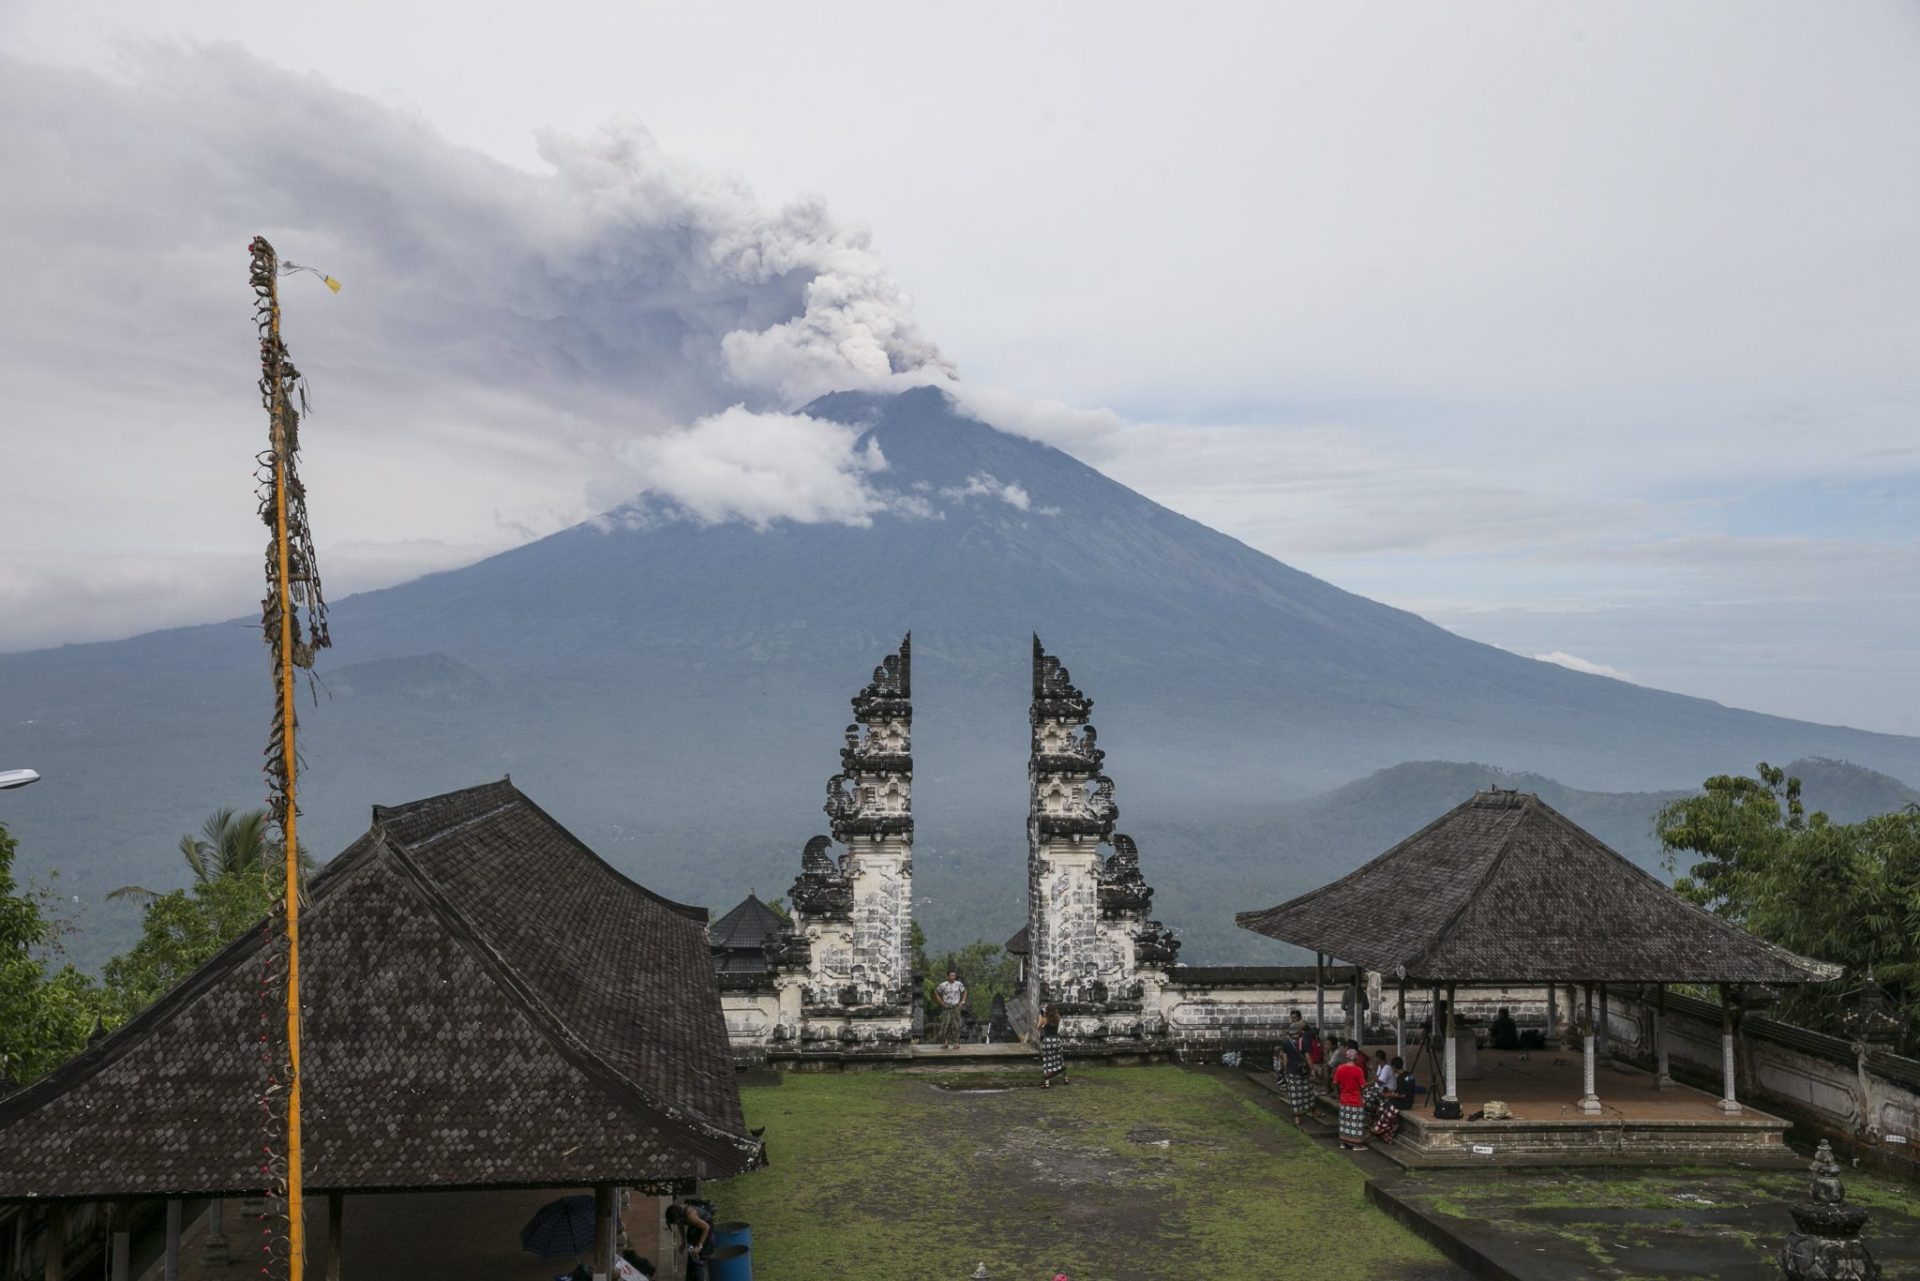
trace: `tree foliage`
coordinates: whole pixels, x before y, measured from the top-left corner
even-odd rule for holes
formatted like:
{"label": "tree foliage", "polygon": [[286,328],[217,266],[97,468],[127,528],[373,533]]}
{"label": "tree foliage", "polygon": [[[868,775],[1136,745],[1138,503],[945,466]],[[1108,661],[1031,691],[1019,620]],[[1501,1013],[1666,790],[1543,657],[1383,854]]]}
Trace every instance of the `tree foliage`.
{"label": "tree foliage", "polygon": [[140,938],[131,949],[107,962],[104,971],[103,1011],[110,1026],[126,1020],[157,999],[246,930],[257,927],[280,898],[275,886],[257,869],[239,869],[217,873],[212,879],[157,896],[145,904]]}
{"label": "tree foliage", "polygon": [[935,988],[944,981],[949,968],[955,969],[968,990],[968,1008],[975,1019],[984,1020],[990,1017],[994,996],[1010,997],[1016,989],[1018,974],[1018,958],[1003,952],[1000,946],[984,940],[975,940],[955,952],[949,953],[933,968],[925,971],[923,998],[930,1018],[938,1018],[941,1009]]}
{"label": "tree foliage", "polygon": [[84,1048],[97,1012],[97,992],[90,981],[69,964],[56,965],[59,923],[47,912],[41,896],[20,888],[12,871],[17,844],[0,824],[0,1073],[20,1083],[32,1080]]}
{"label": "tree foliage", "polygon": [[1869,974],[1888,992],[1902,1021],[1901,1043],[1909,1050],[1920,1044],[1920,806],[1851,823],[1835,823],[1823,812],[1806,813],[1797,780],[1762,762],[1753,777],[1721,775],[1706,780],[1701,794],[1672,802],[1657,816],[1656,827],[1680,893],[1769,941],[1799,953],[1847,966],[1849,981],[1790,991],[1782,998],[1782,1017],[1844,1035],[1845,991],[1857,988]]}

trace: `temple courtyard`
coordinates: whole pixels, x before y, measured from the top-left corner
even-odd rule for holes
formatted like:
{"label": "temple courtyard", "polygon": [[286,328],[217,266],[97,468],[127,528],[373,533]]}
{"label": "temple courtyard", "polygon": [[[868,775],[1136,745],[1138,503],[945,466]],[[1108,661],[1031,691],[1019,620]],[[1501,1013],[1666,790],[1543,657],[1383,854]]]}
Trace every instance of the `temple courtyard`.
{"label": "temple courtyard", "polygon": [[[1786,1205],[1807,1195],[1804,1171],[1709,1169],[1404,1171],[1377,1153],[1341,1155],[1323,1123],[1296,1130],[1279,1101],[1251,1073],[1171,1066],[1075,1068],[1072,1085],[1041,1091],[1030,1064],[751,1075],[742,1091],[749,1124],[765,1127],[772,1167],[708,1186],[723,1219],[751,1222],[756,1277],[966,1281],[983,1262],[992,1281],[1157,1281],[1170,1276],[1435,1281],[1481,1274],[1572,1281],[1582,1278],[1775,1278],[1774,1254],[1791,1225]],[[1920,1187],[1848,1170],[1848,1200],[1873,1209],[1867,1235],[1890,1281],[1920,1281]],[[1479,1258],[1470,1273],[1431,1243],[1443,1236]]]}
{"label": "temple courtyard", "polygon": [[709,1187],[723,1218],[751,1222],[756,1277],[884,1281],[965,1281],[983,1261],[993,1281],[1048,1281],[1061,1272],[1074,1281],[1162,1281],[1171,1276],[1254,1278],[1297,1275],[1323,1281],[1438,1281],[1467,1276],[1427,1243],[1367,1202],[1361,1172],[1308,1137],[1228,1076],[1167,1066],[1074,1068],[1071,1085],[1039,1089],[1037,1068],[757,1075],[742,1089],[749,1125],[765,1126],[771,1167]]}

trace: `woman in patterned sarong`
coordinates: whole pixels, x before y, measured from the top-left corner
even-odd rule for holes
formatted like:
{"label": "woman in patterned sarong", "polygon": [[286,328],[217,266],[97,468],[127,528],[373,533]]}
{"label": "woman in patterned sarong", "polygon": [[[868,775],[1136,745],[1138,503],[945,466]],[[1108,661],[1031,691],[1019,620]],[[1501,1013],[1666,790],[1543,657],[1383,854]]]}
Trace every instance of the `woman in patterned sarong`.
{"label": "woman in patterned sarong", "polygon": [[1403,1060],[1396,1056],[1390,1063],[1394,1088],[1390,1091],[1382,1090],[1371,1128],[1372,1135],[1385,1143],[1391,1143],[1397,1135],[1400,1125],[1401,1107],[1412,1105],[1413,1083],[1411,1076],[1405,1073]]}
{"label": "woman in patterned sarong", "polygon": [[1062,1084],[1071,1084],[1065,1070],[1064,1045],[1060,1035],[1061,1015],[1057,1005],[1048,1005],[1038,1028],[1039,1044],[1043,1077],[1043,1088],[1050,1088],[1055,1076],[1060,1076]]}
{"label": "woman in patterned sarong", "polygon": [[1333,1083],[1339,1103],[1339,1120],[1338,1137],[1342,1148],[1360,1150],[1366,1147],[1367,1124],[1364,1097],[1367,1073],[1360,1063],[1358,1049],[1347,1049],[1342,1063],[1333,1071]]}
{"label": "woman in patterned sarong", "polygon": [[1306,1047],[1307,1034],[1303,1032],[1284,1039],[1277,1046],[1276,1076],[1292,1111],[1294,1124],[1299,1126],[1312,1107],[1313,1089]]}

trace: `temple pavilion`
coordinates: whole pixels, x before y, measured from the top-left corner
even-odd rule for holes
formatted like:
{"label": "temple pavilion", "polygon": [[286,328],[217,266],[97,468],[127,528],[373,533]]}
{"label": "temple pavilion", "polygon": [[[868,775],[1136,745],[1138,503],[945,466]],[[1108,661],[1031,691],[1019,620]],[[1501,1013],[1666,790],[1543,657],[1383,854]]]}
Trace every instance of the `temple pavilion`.
{"label": "temple pavilion", "polygon": [[[424,1192],[486,1194],[504,1189],[594,1191],[600,1263],[611,1246],[616,1189],[631,1189],[624,1227],[637,1242],[656,1241],[664,1193],[754,1168],[762,1151],[745,1126],[707,945],[707,911],[669,901],[617,872],[507,780],[394,807],[374,807],[369,830],[313,877],[301,919],[304,1172],[311,1275],[382,1274],[381,1260],[342,1258],[342,1222],[369,1199]],[[141,1014],[35,1084],[0,1101],[0,1202],[37,1202],[27,1219],[45,1275],[59,1277],[70,1212],[110,1235],[108,1276],[125,1281],[128,1223],[155,1205],[167,1206],[166,1276],[177,1275],[181,1205],[212,1202],[216,1239],[222,1200],[268,1194],[267,1151],[280,1146],[268,1073],[282,959],[266,926],[242,936]],[[472,1215],[459,1231],[498,1243],[503,1260],[519,1255],[518,1224]]]}
{"label": "temple pavilion", "polygon": [[[1513,1109],[1521,1121],[1498,1129],[1507,1148],[1560,1159],[1583,1141],[1581,1121],[1625,1151],[1637,1130],[1644,1148],[1719,1155],[1776,1150],[1786,1123],[1743,1107],[1736,1094],[1734,1035],[1740,996],[1766,987],[1831,980],[1841,968],[1790,953],[1691,903],[1530,793],[1484,790],[1360,868],[1320,888],[1271,908],[1236,914],[1240,926],[1379,974],[1385,991],[1395,991],[1402,1021],[1409,990],[1432,992],[1428,1008],[1444,1011],[1438,1065],[1442,1106],[1460,1103],[1460,1057],[1475,1047],[1457,1019],[1459,988],[1546,998],[1549,1048],[1559,1027],[1562,993],[1578,994],[1573,1020],[1583,1044],[1578,1082],[1557,1073],[1553,1050],[1499,1064],[1501,1084],[1476,1086],[1483,1099],[1497,1088],[1534,1106]],[[1719,1099],[1673,1085],[1668,1069],[1665,991],[1675,983],[1719,990],[1722,1010],[1722,1079]],[[1605,1099],[1597,1068],[1611,1062],[1606,1034],[1625,1006],[1650,1013],[1655,1072],[1609,1071]],[[1494,1129],[1404,1114],[1415,1130],[1408,1147],[1441,1152],[1494,1136]]]}

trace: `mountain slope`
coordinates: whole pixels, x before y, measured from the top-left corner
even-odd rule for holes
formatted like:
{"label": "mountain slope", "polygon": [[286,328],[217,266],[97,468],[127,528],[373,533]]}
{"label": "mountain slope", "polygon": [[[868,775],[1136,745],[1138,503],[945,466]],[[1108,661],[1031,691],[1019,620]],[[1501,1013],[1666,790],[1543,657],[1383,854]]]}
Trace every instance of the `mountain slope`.
{"label": "mountain slope", "polygon": [[[890,464],[874,481],[924,514],[879,516],[872,527],[702,525],[641,504],[460,570],[338,602],[320,702],[305,709],[307,841],[325,856],[365,825],[366,805],[402,801],[506,773],[611,859],[665,894],[727,905],[747,889],[782,893],[806,837],[822,829],[820,785],[834,771],[847,698],[904,630],[915,632],[918,885],[936,939],[988,934],[1019,917],[1024,853],[1027,633],[1037,629],[1092,696],[1127,829],[1177,828],[1204,845],[1236,815],[1410,759],[1472,759],[1607,791],[1692,787],[1708,774],[1807,755],[1843,758],[1905,778],[1920,778],[1920,740],[1791,722],[1570,671],[1465,640],[1409,614],[1342,591],[1155,504],[1058,451],[964,418],[937,390],[893,396],[834,394],[809,411],[863,426]],[[70,894],[176,876],[174,841],[215,805],[253,802],[270,699],[257,629],[235,622],[0,658],[0,759],[39,767],[47,781],[6,801],[29,866],[62,866]],[[1181,886],[1183,852],[1142,844],[1163,904],[1218,902],[1205,885]],[[98,908],[89,925],[111,937],[126,924]]]}

